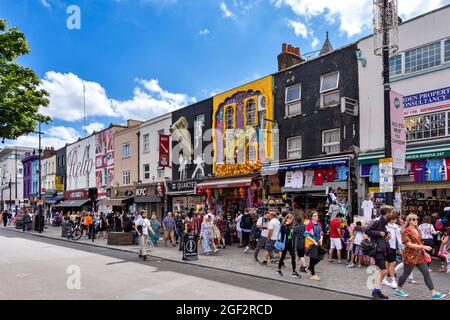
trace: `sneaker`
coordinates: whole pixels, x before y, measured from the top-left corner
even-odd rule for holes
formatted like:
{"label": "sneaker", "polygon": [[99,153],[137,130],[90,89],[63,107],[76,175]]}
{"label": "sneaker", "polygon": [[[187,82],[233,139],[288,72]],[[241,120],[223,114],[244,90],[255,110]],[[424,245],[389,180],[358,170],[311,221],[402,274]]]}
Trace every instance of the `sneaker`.
{"label": "sneaker", "polygon": [[389,298],[380,291],[373,291],[372,293],[372,297],[376,300],[388,300]]}
{"label": "sneaker", "polygon": [[392,289],[396,289],[398,286],[395,279],[393,279],[391,283],[391,287]]}
{"label": "sneaker", "polygon": [[276,275],[277,273],[277,275],[282,277],[283,275],[282,271],[281,270],[277,270]]}
{"label": "sneaker", "polygon": [[263,266],[267,266],[268,265],[267,261],[263,261],[262,264]]}
{"label": "sneaker", "polygon": [[351,263],[347,265],[347,268],[352,268],[356,266],[352,263]]}
{"label": "sneaker", "polygon": [[281,265],[282,268],[286,268],[285,267],[284,261]]}
{"label": "sneaker", "polygon": [[308,269],[310,268],[305,268],[306,271],[309,277],[313,276],[312,275],[312,272]]}
{"label": "sneaker", "polygon": [[362,266],[363,265],[359,264],[358,263],[357,268],[362,268]]}
{"label": "sneaker", "polygon": [[143,257],[144,262],[145,261],[146,261],[148,257],[145,255]]}
{"label": "sneaker", "polygon": [[214,253],[216,253],[220,251],[221,250],[216,248],[214,251]]}
{"label": "sneaker", "polygon": [[250,249],[249,246],[246,246],[245,250],[244,248],[244,253],[247,253],[249,250]]}
{"label": "sneaker", "polygon": [[310,280],[319,281],[320,281],[320,278],[316,275],[312,275],[314,276],[310,276]]}
{"label": "sneaker", "polygon": [[446,296],[446,294],[442,294],[442,293],[436,291],[436,292],[432,294],[432,298],[433,300],[437,300],[444,299]]}
{"label": "sneaker", "polygon": [[389,281],[388,282],[386,278],[384,278],[381,283],[382,284],[386,286],[387,286],[391,287],[391,283]]}
{"label": "sneaker", "polygon": [[299,274],[295,271],[292,273],[292,278],[301,278],[301,275]]}
{"label": "sneaker", "polygon": [[417,281],[413,279],[409,279],[408,282],[412,284],[418,284],[418,282]]}
{"label": "sneaker", "polygon": [[408,297],[408,294],[402,290],[400,289],[397,290],[397,289],[393,291],[394,294],[401,297]]}
{"label": "sneaker", "polygon": [[338,264],[342,264],[342,261],[340,260],[338,260]]}
{"label": "sneaker", "polygon": [[273,258],[269,260],[271,261],[269,262],[273,263],[277,263],[278,261],[278,259]]}
{"label": "sneaker", "polygon": [[139,258],[142,258],[142,256],[143,255],[139,254]]}
{"label": "sneaker", "polygon": [[306,267],[302,267],[304,266],[300,267],[299,272],[302,273],[307,273]]}

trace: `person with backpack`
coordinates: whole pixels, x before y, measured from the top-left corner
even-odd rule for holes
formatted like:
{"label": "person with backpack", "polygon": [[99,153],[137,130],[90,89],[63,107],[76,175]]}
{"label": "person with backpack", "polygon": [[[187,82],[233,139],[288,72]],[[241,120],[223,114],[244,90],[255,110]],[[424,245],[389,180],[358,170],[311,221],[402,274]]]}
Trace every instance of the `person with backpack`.
{"label": "person with backpack", "polygon": [[355,226],[352,232],[352,246],[353,244],[351,259],[347,267],[351,268],[355,266],[355,260],[356,258],[358,262],[357,267],[360,268],[362,267],[362,262],[363,254],[361,244],[364,238],[364,229],[363,229],[361,221],[357,221]]}
{"label": "person with backpack", "polygon": [[298,260],[301,266],[299,271],[305,273],[307,273],[306,269],[305,254],[305,238],[306,226],[304,223],[304,216],[300,215],[297,219],[297,223],[294,228],[294,232],[296,248]]}
{"label": "person with backpack", "polygon": [[388,273],[386,263],[386,256],[388,248],[388,234],[386,230],[386,226],[388,223],[387,216],[395,211],[394,207],[390,206],[383,206],[380,210],[381,215],[377,218],[369,223],[366,228],[365,233],[370,237],[370,241],[375,249],[373,255],[375,262],[376,266],[378,266],[380,270],[377,278],[376,276],[374,287],[372,291],[372,298],[380,300],[385,300],[390,299],[381,292],[381,283],[387,274]]}
{"label": "person with backpack", "polygon": [[322,225],[319,221],[319,214],[317,211],[313,211],[311,220],[306,227],[305,234],[305,239],[308,240],[307,255],[309,256],[310,260],[309,266],[305,269],[308,273],[310,279],[315,281],[319,281],[320,279],[315,272],[315,266],[319,263],[323,256],[326,250],[322,249],[324,232],[323,231]]}
{"label": "person with backpack", "polygon": [[250,239],[250,234],[252,229],[253,223],[253,219],[250,214],[249,209],[245,209],[244,211],[244,215],[242,216],[240,225],[242,234],[242,243],[244,247],[245,245],[244,253],[247,253],[250,249],[249,245]]}
{"label": "person with backpack", "polygon": [[295,239],[293,227],[294,218],[292,214],[287,214],[283,221],[280,229],[279,238],[279,242],[283,244],[284,248],[283,247],[281,257],[278,263],[278,267],[277,274],[282,277],[283,275],[281,268],[284,264],[284,260],[286,256],[287,252],[289,252],[291,258],[292,270],[292,278],[299,278],[301,277],[296,271],[295,243]]}

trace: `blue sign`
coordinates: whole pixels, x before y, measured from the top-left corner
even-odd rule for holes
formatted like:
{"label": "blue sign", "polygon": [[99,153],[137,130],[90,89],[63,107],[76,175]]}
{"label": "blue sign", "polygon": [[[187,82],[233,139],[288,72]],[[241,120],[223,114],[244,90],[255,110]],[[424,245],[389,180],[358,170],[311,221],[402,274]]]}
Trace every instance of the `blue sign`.
{"label": "blue sign", "polygon": [[439,103],[445,101],[450,100],[450,87],[438,89],[426,92],[419,93],[407,96],[404,96],[403,100],[404,102],[404,109],[408,108],[417,107],[424,105],[435,103]]}

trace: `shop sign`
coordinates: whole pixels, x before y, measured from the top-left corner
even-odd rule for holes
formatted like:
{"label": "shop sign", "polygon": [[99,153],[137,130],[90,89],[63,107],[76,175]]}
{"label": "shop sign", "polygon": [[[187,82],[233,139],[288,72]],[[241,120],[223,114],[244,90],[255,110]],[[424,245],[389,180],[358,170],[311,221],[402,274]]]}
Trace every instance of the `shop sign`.
{"label": "shop sign", "polygon": [[80,190],[68,191],[64,193],[64,199],[68,200],[71,199],[75,200],[76,199],[89,199],[89,191],[84,189],[82,190]]}
{"label": "shop sign", "polygon": [[125,196],[129,197],[133,196],[133,191],[132,190],[128,190],[124,192]]}
{"label": "shop sign", "polygon": [[170,192],[190,191],[194,191],[199,181],[197,180],[194,180],[190,181],[186,181],[172,182],[168,183],[169,191]]}
{"label": "shop sign", "polygon": [[406,142],[406,137],[404,115],[403,108],[403,96],[393,91],[390,92],[391,116],[391,146],[393,161],[393,168],[400,169],[405,169]]}
{"label": "shop sign", "polygon": [[147,189],[145,188],[138,188],[140,189],[136,189],[136,196],[146,196],[147,194]]}
{"label": "shop sign", "polygon": [[369,189],[368,187],[368,192],[371,193],[380,193],[380,188],[378,187],[370,187]]}
{"label": "shop sign", "polygon": [[450,107],[450,87],[445,87],[447,88],[443,88],[425,92],[413,94],[408,96],[405,96],[403,100],[404,104],[404,115],[407,116],[415,115],[425,113],[432,112]]}
{"label": "shop sign", "polygon": [[170,148],[169,144],[170,140],[170,136],[168,135],[160,134],[159,137],[159,166],[162,167],[169,167],[170,165],[169,152]]}
{"label": "shop sign", "polygon": [[393,159],[391,158],[386,158],[384,159],[380,159],[379,162],[380,184],[380,192],[383,193],[392,192],[394,191],[393,186]]}
{"label": "shop sign", "polygon": [[410,154],[406,156],[406,160],[415,160],[422,159],[437,158],[441,158],[450,157],[450,151],[444,151],[440,152],[434,152],[415,154]]}
{"label": "shop sign", "polygon": [[183,249],[183,256],[182,260],[192,261],[194,260],[198,260],[198,245],[197,247],[198,240],[198,236],[196,235],[186,234],[185,236],[184,234],[183,244],[184,242]]}

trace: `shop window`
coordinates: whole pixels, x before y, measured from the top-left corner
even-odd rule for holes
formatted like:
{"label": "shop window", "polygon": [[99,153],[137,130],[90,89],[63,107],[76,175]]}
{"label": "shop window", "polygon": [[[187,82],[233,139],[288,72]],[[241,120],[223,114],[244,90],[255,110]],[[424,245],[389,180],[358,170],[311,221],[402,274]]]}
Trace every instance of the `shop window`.
{"label": "shop window", "polygon": [[430,114],[407,118],[405,120],[405,125],[406,135],[407,141],[415,141],[434,138],[443,137],[449,135],[450,120],[450,112],[440,112],[438,113]]}
{"label": "shop window", "polygon": [[337,153],[340,152],[340,129],[335,129],[331,130],[327,130],[322,132],[322,151],[327,154]]}
{"label": "shop window", "polygon": [[390,57],[389,60],[389,67],[390,77],[396,76],[402,74],[402,56],[400,55],[395,55],[397,56]]}
{"label": "shop window", "polygon": [[255,100],[251,99],[247,101],[246,106],[246,124],[250,126],[253,126],[257,124],[257,109],[256,105]]}
{"label": "shop window", "polygon": [[233,129],[234,127],[234,111],[233,107],[229,107],[225,109],[226,111],[226,129]]}
{"label": "shop window", "polygon": [[450,62],[450,39],[449,39],[444,42],[444,61],[446,62]]}
{"label": "shop window", "polygon": [[406,74],[427,69],[441,64],[441,41],[430,44],[411,50],[405,52],[405,72]]}
{"label": "shop window", "polygon": [[159,179],[163,179],[165,175],[165,170],[163,169],[158,169],[157,174],[157,175]]}
{"label": "shop window", "polygon": [[130,143],[125,143],[124,145],[123,143],[122,150],[122,156],[125,157],[129,157],[131,152],[131,148]]}
{"label": "shop window", "polygon": [[123,182],[122,180],[123,184],[123,185],[127,185],[130,184],[130,171],[123,171],[122,174]]}
{"label": "shop window", "polygon": [[149,134],[145,134],[144,136],[143,134],[143,138],[144,152],[149,152],[150,150],[150,136]]}
{"label": "shop window", "polygon": [[321,108],[332,107],[339,105],[340,94],[339,87],[339,82],[340,72],[333,72],[322,76],[321,77],[320,95],[321,101]]}
{"label": "shop window", "polygon": [[150,179],[150,168],[149,164],[144,164],[143,167],[144,175],[144,179],[146,180]]}
{"label": "shop window", "polygon": [[296,137],[292,137],[287,139],[287,158],[290,159],[294,159],[301,158],[302,156],[302,139],[301,135]]}

